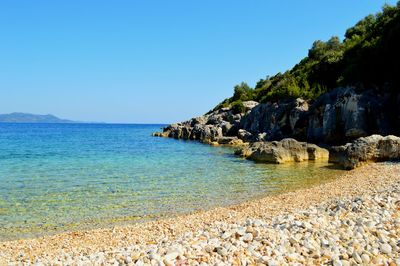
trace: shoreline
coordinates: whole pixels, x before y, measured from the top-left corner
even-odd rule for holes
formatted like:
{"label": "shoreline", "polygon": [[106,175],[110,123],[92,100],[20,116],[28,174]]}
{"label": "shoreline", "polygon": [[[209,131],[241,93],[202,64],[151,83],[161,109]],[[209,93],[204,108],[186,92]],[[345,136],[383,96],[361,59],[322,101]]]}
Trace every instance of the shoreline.
{"label": "shoreline", "polygon": [[[186,207],[185,203],[180,200],[177,201],[179,209],[171,208],[162,212],[155,212],[138,216],[133,215],[129,216],[111,216],[99,218],[89,218],[78,221],[71,221],[61,225],[53,224],[42,226],[28,223],[23,227],[0,227],[0,243],[2,242],[26,239],[31,239],[77,231],[86,231],[133,225],[137,223],[141,224],[157,220],[162,220],[179,216],[197,213],[198,212],[211,210],[220,207],[229,207],[249,201],[257,200],[268,196],[280,194],[330,181],[346,171],[336,167],[332,164],[322,162],[309,161],[298,163],[289,163],[277,165],[270,165],[258,164],[251,162],[257,169],[264,169],[262,174],[268,179],[269,186],[263,183],[259,185],[259,189],[254,185],[250,191],[247,187],[245,194],[242,190],[239,196],[233,196],[231,192],[227,201],[222,197],[216,200],[209,200]],[[264,177],[260,176],[255,181],[264,182]],[[238,157],[240,163],[247,160]],[[62,216],[67,212],[62,212],[58,214]],[[231,177],[227,176],[222,179],[228,179]],[[283,179],[279,179],[278,175],[283,177]],[[182,207],[178,204],[181,202]]]}
{"label": "shoreline", "polygon": [[[124,250],[145,250],[156,245],[175,245],[184,234],[194,234],[200,230],[208,231],[212,228],[223,228],[225,224],[242,223],[246,224],[246,220],[261,220],[266,223],[270,223],[279,216],[299,213],[306,209],[325,205],[336,200],[344,200],[360,196],[365,197],[394,186],[400,183],[400,163],[373,163],[343,174],[328,182],[277,195],[270,196],[227,207],[219,207],[205,211],[199,211],[192,214],[180,215],[176,217],[124,226],[117,226],[113,228],[107,228],[70,232],[30,239],[24,239],[0,242],[0,264],[19,262],[27,263],[31,262],[58,263],[62,264],[64,260],[83,259],[89,258],[89,262],[97,259],[96,254],[102,254],[106,259],[115,260],[123,263],[130,264],[139,259],[134,256],[148,256],[144,254],[135,254],[131,252],[131,256],[122,255]],[[208,261],[213,262],[212,253]],[[256,257],[252,255],[248,257]]]}

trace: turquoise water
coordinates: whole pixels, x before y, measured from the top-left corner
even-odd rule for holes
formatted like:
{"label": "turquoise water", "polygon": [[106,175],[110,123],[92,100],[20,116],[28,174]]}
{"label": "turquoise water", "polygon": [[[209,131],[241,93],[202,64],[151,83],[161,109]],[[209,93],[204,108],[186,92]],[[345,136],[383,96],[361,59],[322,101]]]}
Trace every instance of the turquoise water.
{"label": "turquoise water", "polygon": [[151,137],[152,132],[160,129],[161,125],[74,124],[4,124],[0,125],[0,240],[34,236],[69,230],[128,223],[219,206],[233,204],[257,197],[327,180],[337,175],[338,171],[324,165],[311,163],[283,166],[258,164],[233,156],[232,149],[224,147],[213,147],[195,142],[182,141],[171,139]]}

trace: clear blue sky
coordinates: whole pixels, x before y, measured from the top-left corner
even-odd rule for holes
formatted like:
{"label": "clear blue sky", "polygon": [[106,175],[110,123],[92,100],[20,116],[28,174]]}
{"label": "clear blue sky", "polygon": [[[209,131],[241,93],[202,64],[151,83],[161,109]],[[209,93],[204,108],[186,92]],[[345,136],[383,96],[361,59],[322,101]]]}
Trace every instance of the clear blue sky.
{"label": "clear blue sky", "polygon": [[64,118],[86,121],[163,123],[181,120],[205,113],[225,98],[231,96],[233,85],[246,80],[252,87],[260,78],[288,69],[305,56],[313,41],[317,39],[326,40],[333,35],[343,36],[346,29],[368,14],[378,12],[384,3],[396,4],[396,1],[370,0],[321,0],[250,0],[205,0],[199,1],[177,0],[77,1],[5,0],[0,2],[0,114],[17,111],[44,114],[51,113]]}

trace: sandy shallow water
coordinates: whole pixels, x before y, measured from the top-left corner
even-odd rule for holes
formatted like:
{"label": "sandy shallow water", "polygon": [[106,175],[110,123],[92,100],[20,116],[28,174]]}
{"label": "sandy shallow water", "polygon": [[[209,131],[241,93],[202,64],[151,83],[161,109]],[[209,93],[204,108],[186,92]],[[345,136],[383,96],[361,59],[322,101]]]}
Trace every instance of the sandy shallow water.
{"label": "sandy shallow water", "polygon": [[[247,224],[249,220],[253,221],[260,220],[266,223],[270,223],[278,216],[294,214],[308,208],[321,206],[339,200],[349,199],[360,196],[365,197],[369,195],[375,195],[392,187],[400,185],[400,163],[374,163],[348,172],[327,183],[322,184],[281,194],[247,202],[234,206],[217,208],[207,211],[200,211],[193,214],[179,216],[172,218],[126,226],[95,230],[71,232],[31,239],[0,242],[0,265],[21,262],[25,264],[37,262],[63,264],[63,260],[67,260],[73,264],[77,262],[73,258],[85,257],[82,261],[90,262],[91,255],[101,252],[105,257],[102,263],[107,264],[114,262],[134,265],[135,261],[143,262],[138,257],[147,257],[148,249],[156,247],[160,249],[159,245],[165,245],[170,246],[176,243],[180,245],[184,234],[196,235],[196,232],[218,228],[221,224]],[[172,259],[172,264],[177,263],[178,259],[182,260],[184,264],[214,263],[212,256],[206,260],[184,260],[185,256],[181,255]],[[124,250],[136,250],[140,251],[133,258],[121,257]],[[259,260],[253,260],[262,265],[269,265]],[[168,260],[160,258],[164,264],[168,264]],[[223,263],[225,257],[217,255]],[[238,260],[240,265],[247,264]],[[146,262],[153,263],[151,259]],[[255,257],[249,254],[250,258]]]}

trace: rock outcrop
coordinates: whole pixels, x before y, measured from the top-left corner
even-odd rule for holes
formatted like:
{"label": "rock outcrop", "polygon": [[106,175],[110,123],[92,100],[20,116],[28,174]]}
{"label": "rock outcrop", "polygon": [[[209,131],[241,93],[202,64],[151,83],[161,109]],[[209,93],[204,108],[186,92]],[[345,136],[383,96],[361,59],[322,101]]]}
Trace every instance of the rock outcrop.
{"label": "rock outcrop", "polygon": [[347,88],[339,88],[323,94],[312,103],[301,99],[288,100],[281,102],[259,104],[241,119],[240,128],[252,134],[254,140],[260,134],[265,134],[265,140],[271,141],[289,137],[304,141],[317,143],[340,144],[373,134],[379,134],[383,135],[400,133],[400,128],[396,125],[400,122],[400,114],[398,105],[395,101],[400,102],[400,96],[394,97],[390,93],[384,94],[380,94],[373,90],[368,90],[358,93],[355,88],[345,87]]}
{"label": "rock outcrop", "polygon": [[246,112],[246,113],[236,113],[230,108],[222,108],[212,112],[203,116],[197,117],[184,122],[169,125],[163,129],[163,132],[155,132],[152,136],[167,137],[178,139],[195,140],[214,145],[220,144],[229,145],[241,145],[245,141],[249,141],[249,139],[242,138],[238,138],[238,133],[240,126],[240,122],[243,116],[247,113],[259,103],[252,101],[242,102]]}
{"label": "rock outcrop", "polygon": [[372,135],[370,136],[360,138],[353,142],[345,145],[332,147],[330,151],[330,162],[337,163],[346,169],[353,169],[365,163],[382,161],[400,159],[400,138],[392,135],[384,137],[379,135]]}
{"label": "rock outcrop", "polygon": [[355,88],[338,88],[322,95],[312,104],[307,115],[307,134],[306,139],[309,141],[331,143],[344,143],[362,137],[374,134],[386,135],[398,131],[396,119],[391,108],[396,106],[393,102],[391,94],[380,94],[373,90],[369,90],[358,93]]}
{"label": "rock outcrop", "polygon": [[314,161],[325,161],[327,162],[329,158],[329,154],[328,150],[321,148],[316,145],[303,142],[299,142],[294,139],[287,138],[280,141],[266,142],[255,142],[246,147],[242,147],[236,151],[236,154],[244,157],[258,162],[271,163],[277,163],[277,164],[289,162],[299,162],[311,160]]}
{"label": "rock outcrop", "polygon": [[231,108],[222,108],[205,115],[181,123],[173,124],[165,128],[163,133],[157,135],[177,138],[198,140],[206,142],[214,142],[223,137],[237,137],[245,142],[266,141],[280,140],[284,138],[294,138],[300,141],[305,141],[314,143],[341,144],[363,137],[374,134],[386,135],[391,134],[400,134],[400,106],[400,95],[389,93],[380,93],[376,90],[363,90],[358,93],[356,88],[348,87],[344,88],[338,88],[323,94],[312,103],[302,99],[288,99],[280,102],[259,104],[253,101],[242,102],[246,112],[235,114]]}
{"label": "rock outcrop", "polygon": [[298,124],[299,120],[305,117],[309,108],[308,102],[299,98],[298,99],[290,100],[280,103],[270,103],[260,104],[253,108],[250,113],[244,116],[240,123],[240,127],[250,133],[254,136],[258,136],[260,134],[264,134],[265,140],[276,140],[288,137],[296,137],[297,135],[301,135],[305,128]]}
{"label": "rock outcrop", "polygon": [[[362,138],[374,134],[386,135],[393,134],[400,135],[400,94],[392,91],[378,90],[358,90],[354,87],[338,88],[323,94],[312,102],[301,99],[288,99],[272,103],[265,103],[259,104],[253,101],[242,102],[246,112],[236,114],[231,107],[221,108],[202,116],[180,123],[170,125],[164,128],[162,132],[154,133],[154,136],[169,137],[179,139],[197,140],[212,145],[222,145],[241,146],[245,143],[251,143],[247,147],[243,147],[239,153],[244,156],[257,161],[276,163],[296,161],[327,159],[328,155],[327,151],[307,142],[318,143],[323,143],[327,145],[340,145],[361,138],[353,143],[332,148],[331,161],[341,164],[345,169],[352,169],[368,161],[379,161],[398,158],[398,143],[394,136],[384,138],[376,136]],[[293,138],[301,142],[284,139]]]}

